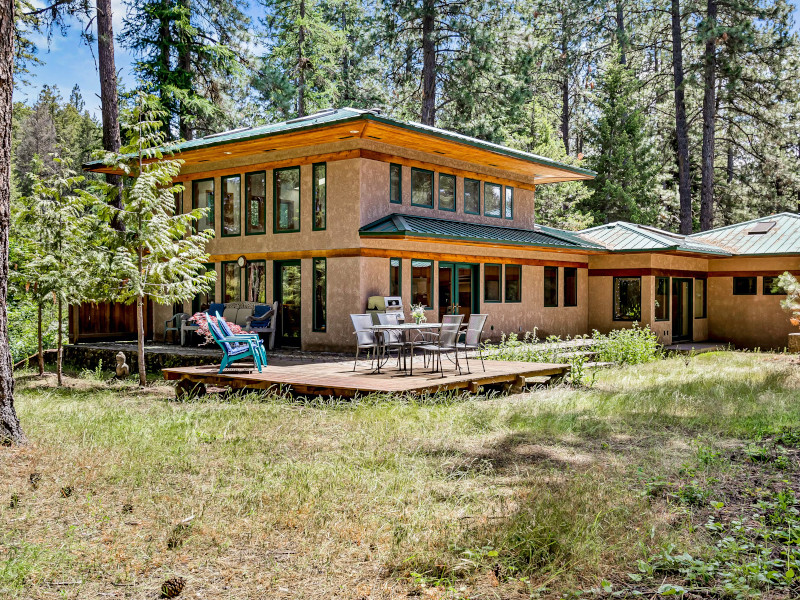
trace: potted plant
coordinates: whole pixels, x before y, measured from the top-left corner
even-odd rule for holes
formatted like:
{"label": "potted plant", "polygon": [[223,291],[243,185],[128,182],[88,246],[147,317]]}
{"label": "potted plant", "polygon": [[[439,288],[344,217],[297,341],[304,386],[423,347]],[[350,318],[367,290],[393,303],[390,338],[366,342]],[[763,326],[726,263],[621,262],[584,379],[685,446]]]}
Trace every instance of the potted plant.
{"label": "potted plant", "polygon": [[[786,311],[790,313],[790,323],[796,327],[800,327],[800,282],[793,275],[788,272],[784,272],[777,280],[775,287],[783,289],[786,293],[786,298],[781,301],[781,305]],[[800,353],[800,332],[789,333],[788,340],[788,348],[789,352]]]}

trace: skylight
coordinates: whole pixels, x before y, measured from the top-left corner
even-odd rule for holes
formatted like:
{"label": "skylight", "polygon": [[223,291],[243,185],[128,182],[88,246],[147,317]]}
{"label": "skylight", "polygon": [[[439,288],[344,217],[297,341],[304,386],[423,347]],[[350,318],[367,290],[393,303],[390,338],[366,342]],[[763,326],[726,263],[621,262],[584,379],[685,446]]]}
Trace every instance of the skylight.
{"label": "skylight", "polygon": [[752,228],[747,233],[751,235],[758,234],[765,234],[768,232],[776,225],[776,221],[764,221],[758,223]]}

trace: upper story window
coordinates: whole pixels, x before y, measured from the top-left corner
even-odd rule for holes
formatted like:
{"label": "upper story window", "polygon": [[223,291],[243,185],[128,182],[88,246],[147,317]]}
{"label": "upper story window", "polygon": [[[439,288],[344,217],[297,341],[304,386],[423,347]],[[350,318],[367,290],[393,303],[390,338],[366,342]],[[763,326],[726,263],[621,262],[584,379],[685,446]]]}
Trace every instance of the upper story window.
{"label": "upper story window", "polygon": [[277,169],[274,172],[274,229],[275,233],[300,231],[300,166]]}
{"label": "upper story window", "polygon": [[208,229],[214,229],[214,178],[198,180],[192,181],[192,197],[193,209],[202,208],[208,208],[209,210],[207,215],[198,220],[198,230],[201,231]]}
{"label": "upper story window", "polygon": [[322,230],[326,229],[326,198],[327,194],[326,185],[326,163],[318,163],[313,165],[312,172],[312,195],[313,217],[313,230]]}
{"label": "upper story window", "polygon": [[465,178],[464,181],[464,200],[463,205],[465,214],[480,214],[480,182],[477,180]]}
{"label": "upper story window", "polygon": [[390,164],[390,181],[389,198],[391,203],[402,204],[402,167],[398,164]]}
{"label": "upper story window", "polygon": [[486,182],[484,185],[484,215],[493,217],[502,218],[502,186],[498,184]]}
{"label": "upper story window", "polygon": [[222,232],[222,236],[237,236],[241,234],[241,175],[233,175],[221,178],[222,196],[222,219],[223,225]]}
{"label": "upper story window", "polygon": [[411,205],[429,208],[433,208],[433,183],[434,175],[433,171],[425,170],[416,168],[412,168],[411,173]]}
{"label": "upper story window", "polygon": [[506,186],[505,189],[505,200],[504,215],[506,219],[513,219],[514,192],[514,188]]}
{"label": "upper story window", "polygon": [[439,191],[438,208],[441,210],[452,211],[456,211],[456,177],[453,175],[441,173],[439,175]]}
{"label": "upper story window", "polygon": [[254,234],[262,234],[266,233],[266,173],[263,171],[245,174],[245,233],[249,235]]}

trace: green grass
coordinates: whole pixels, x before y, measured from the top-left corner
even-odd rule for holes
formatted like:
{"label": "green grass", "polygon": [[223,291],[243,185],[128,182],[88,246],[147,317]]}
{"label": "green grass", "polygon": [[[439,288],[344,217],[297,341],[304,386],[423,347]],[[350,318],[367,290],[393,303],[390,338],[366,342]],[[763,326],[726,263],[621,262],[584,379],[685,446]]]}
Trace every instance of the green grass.
{"label": "green grass", "polygon": [[[152,599],[164,579],[176,574],[188,579],[186,597],[240,598],[289,597],[391,598],[424,589],[433,597],[552,597],[625,579],[640,564],[667,547],[707,551],[713,543],[692,519],[692,505],[679,500],[692,492],[652,494],[654,488],[673,490],[691,480],[708,489],[707,478],[724,478],[732,469],[728,453],[785,428],[800,428],[800,376],[797,365],[778,355],[721,352],[602,371],[593,388],[558,387],[507,397],[366,398],[352,402],[320,401],[306,404],[283,396],[209,396],[196,402],[175,402],[170,388],[159,384],[141,392],[132,385],[71,378],[67,389],[57,389],[27,374],[17,382],[17,407],[31,444],[23,448],[0,448],[0,598],[84,598],[107,592]],[[194,515],[177,548],[166,546],[177,523]],[[31,489],[29,474],[43,473],[38,490]],[[69,485],[76,491],[66,499],[58,491]],[[11,494],[19,495],[19,506],[10,509]]]}

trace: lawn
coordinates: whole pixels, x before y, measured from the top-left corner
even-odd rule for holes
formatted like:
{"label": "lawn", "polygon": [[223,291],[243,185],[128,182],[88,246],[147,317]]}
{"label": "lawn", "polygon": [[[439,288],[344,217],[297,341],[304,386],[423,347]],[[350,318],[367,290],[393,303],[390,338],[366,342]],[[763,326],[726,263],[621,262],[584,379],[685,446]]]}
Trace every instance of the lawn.
{"label": "lawn", "polygon": [[56,389],[52,381],[24,372],[17,381],[17,408],[31,442],[26,448],[0,447],[0,598],[157,598],[162,581],[179,575],[187,582],[181,598],[538,598],[570,597],[594,588],[594,596],[656,594],[691,597],[790,598],[800,596],[794,576],[800,533],[797,504],[800,436],[800,364],[783,355],[720,352],[601,371],[592,388],[553,387],[511,396],[405,398],[371,397],[354,402],[301,402],[278,396],[208,396],[197,402],[176,403],[172,388],[156,383],[142,392],[132,384],[108,383],[96,377],[68,378],[68,388]]}

